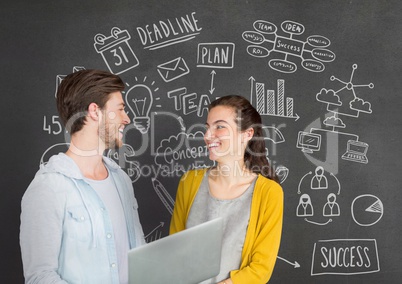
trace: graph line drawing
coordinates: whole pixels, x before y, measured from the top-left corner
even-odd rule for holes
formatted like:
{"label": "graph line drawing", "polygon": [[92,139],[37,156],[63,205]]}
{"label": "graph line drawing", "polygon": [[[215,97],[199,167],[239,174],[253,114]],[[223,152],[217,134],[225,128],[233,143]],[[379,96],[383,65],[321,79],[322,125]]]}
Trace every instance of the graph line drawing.
{"label": "graph line drawing", "polygon": [[[265,83],[255,82],[254,78],[250,76],[251,83],[251,95],[250,102],[256,101],[255,102],[256,109],[260,115],[272,116],[295,119],[296,122],[300,118],[294,111],[294,99],[290,97],[285,97],[285,80],[279,78],[277,81],[276,94],[274,89],[266,89]],[[253,89],[255,89],[255,93],[254,95]]]}
{"label": "graph line drawing", "polygon": [[152,230],[146,235],[143,237],[146,239],[146,243],[149,243],[159,239],[162,238],[162,232],[161,228],[165,227],[164,226],[164,222],[160,222],[160,224]]}

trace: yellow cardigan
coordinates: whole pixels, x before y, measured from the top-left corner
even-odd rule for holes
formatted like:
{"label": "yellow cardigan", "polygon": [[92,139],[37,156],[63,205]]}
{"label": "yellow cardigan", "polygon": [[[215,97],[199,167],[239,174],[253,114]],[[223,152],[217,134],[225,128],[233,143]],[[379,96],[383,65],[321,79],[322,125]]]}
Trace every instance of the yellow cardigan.
{"label": "yellow cardigan", "polygon": [[[255,284],[259,283],[263,284],[267,283],[271,276],[273,271],[279,249],[282,229],[283,213],[283,192],[281,186],[276,182],[259,175],[256,182],[252,199],[250,217],[245,240],[242,252],[242,258],[240,269],[231,271],[230,276],[234,284]],[[170,226],[170,234],[176,233],[185,229],[186,221],[197,192],[205,173],[208,169],[190,170],[181,177],[176,196],[176,200]]]}

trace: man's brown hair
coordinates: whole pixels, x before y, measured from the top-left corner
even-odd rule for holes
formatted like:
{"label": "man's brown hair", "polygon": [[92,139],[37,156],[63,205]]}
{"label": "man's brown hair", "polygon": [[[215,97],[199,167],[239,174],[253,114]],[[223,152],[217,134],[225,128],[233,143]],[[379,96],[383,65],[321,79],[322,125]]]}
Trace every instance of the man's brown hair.
{"label": "man's brown hair", "polygon": [[57,108],[62,122],[66,129],[71,135],[76,132],[82,129],[85,123],[88,108],[91,103],[96,103],[102,110],[109,98],[110,93],[124,90],[124,84],[120,77],[109,72],[100,70],[82,70],[70,74],[63,79],[57,91]]}

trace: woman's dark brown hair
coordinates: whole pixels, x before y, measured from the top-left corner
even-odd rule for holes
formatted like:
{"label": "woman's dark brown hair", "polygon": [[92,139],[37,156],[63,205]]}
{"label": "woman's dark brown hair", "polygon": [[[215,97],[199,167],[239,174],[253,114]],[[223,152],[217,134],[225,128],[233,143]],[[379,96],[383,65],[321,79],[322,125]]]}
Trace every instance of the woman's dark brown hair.
{"label": "woman's dark brown hair", "polygon": [[236,115],[235,121],[238,126],[240,131],[244,131],[250,128],[254,128],[254,134],[252,139],[248,143],[244,156],[244,161],[246,168],[255,173],[260,174],[279,183],[279,180],[274,171],[271,167],[266,157],[265,142],[263,133],[261,116],[245,97],[234,95],[228,95],[220,98],[212,102],[209,107],[209,110],[217,106],[225,106],[230,107],[235,111]]}
{"label": "woman's dark brown hair", "polygon": [[71,135],[76,132],[82,129],[85,123],[88,108],[91,103],[96,103],[102,110],[108,100],[111,93],[124,90],[124,84],[120,77],[109,72],[100,70],[83,70],[69,74],[64,78],[58,88],[57,95],[57,108],[61,119],[66,129]]}

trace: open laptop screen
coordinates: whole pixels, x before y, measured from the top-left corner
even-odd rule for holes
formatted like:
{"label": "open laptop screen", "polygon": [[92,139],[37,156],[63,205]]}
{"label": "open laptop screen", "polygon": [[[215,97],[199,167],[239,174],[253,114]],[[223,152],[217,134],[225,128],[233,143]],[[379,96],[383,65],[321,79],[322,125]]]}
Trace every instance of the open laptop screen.
{"label": "open laptop screen", "polygon": [[221,250],[223,231],[223,222],[222,218],[218,218],[166,237],[140,247],[130,250],[128,254],[129,270],[129,284],[135,284],[170,283],[181,284],[198,283],[215,276],[219,273],[220,268]]}

